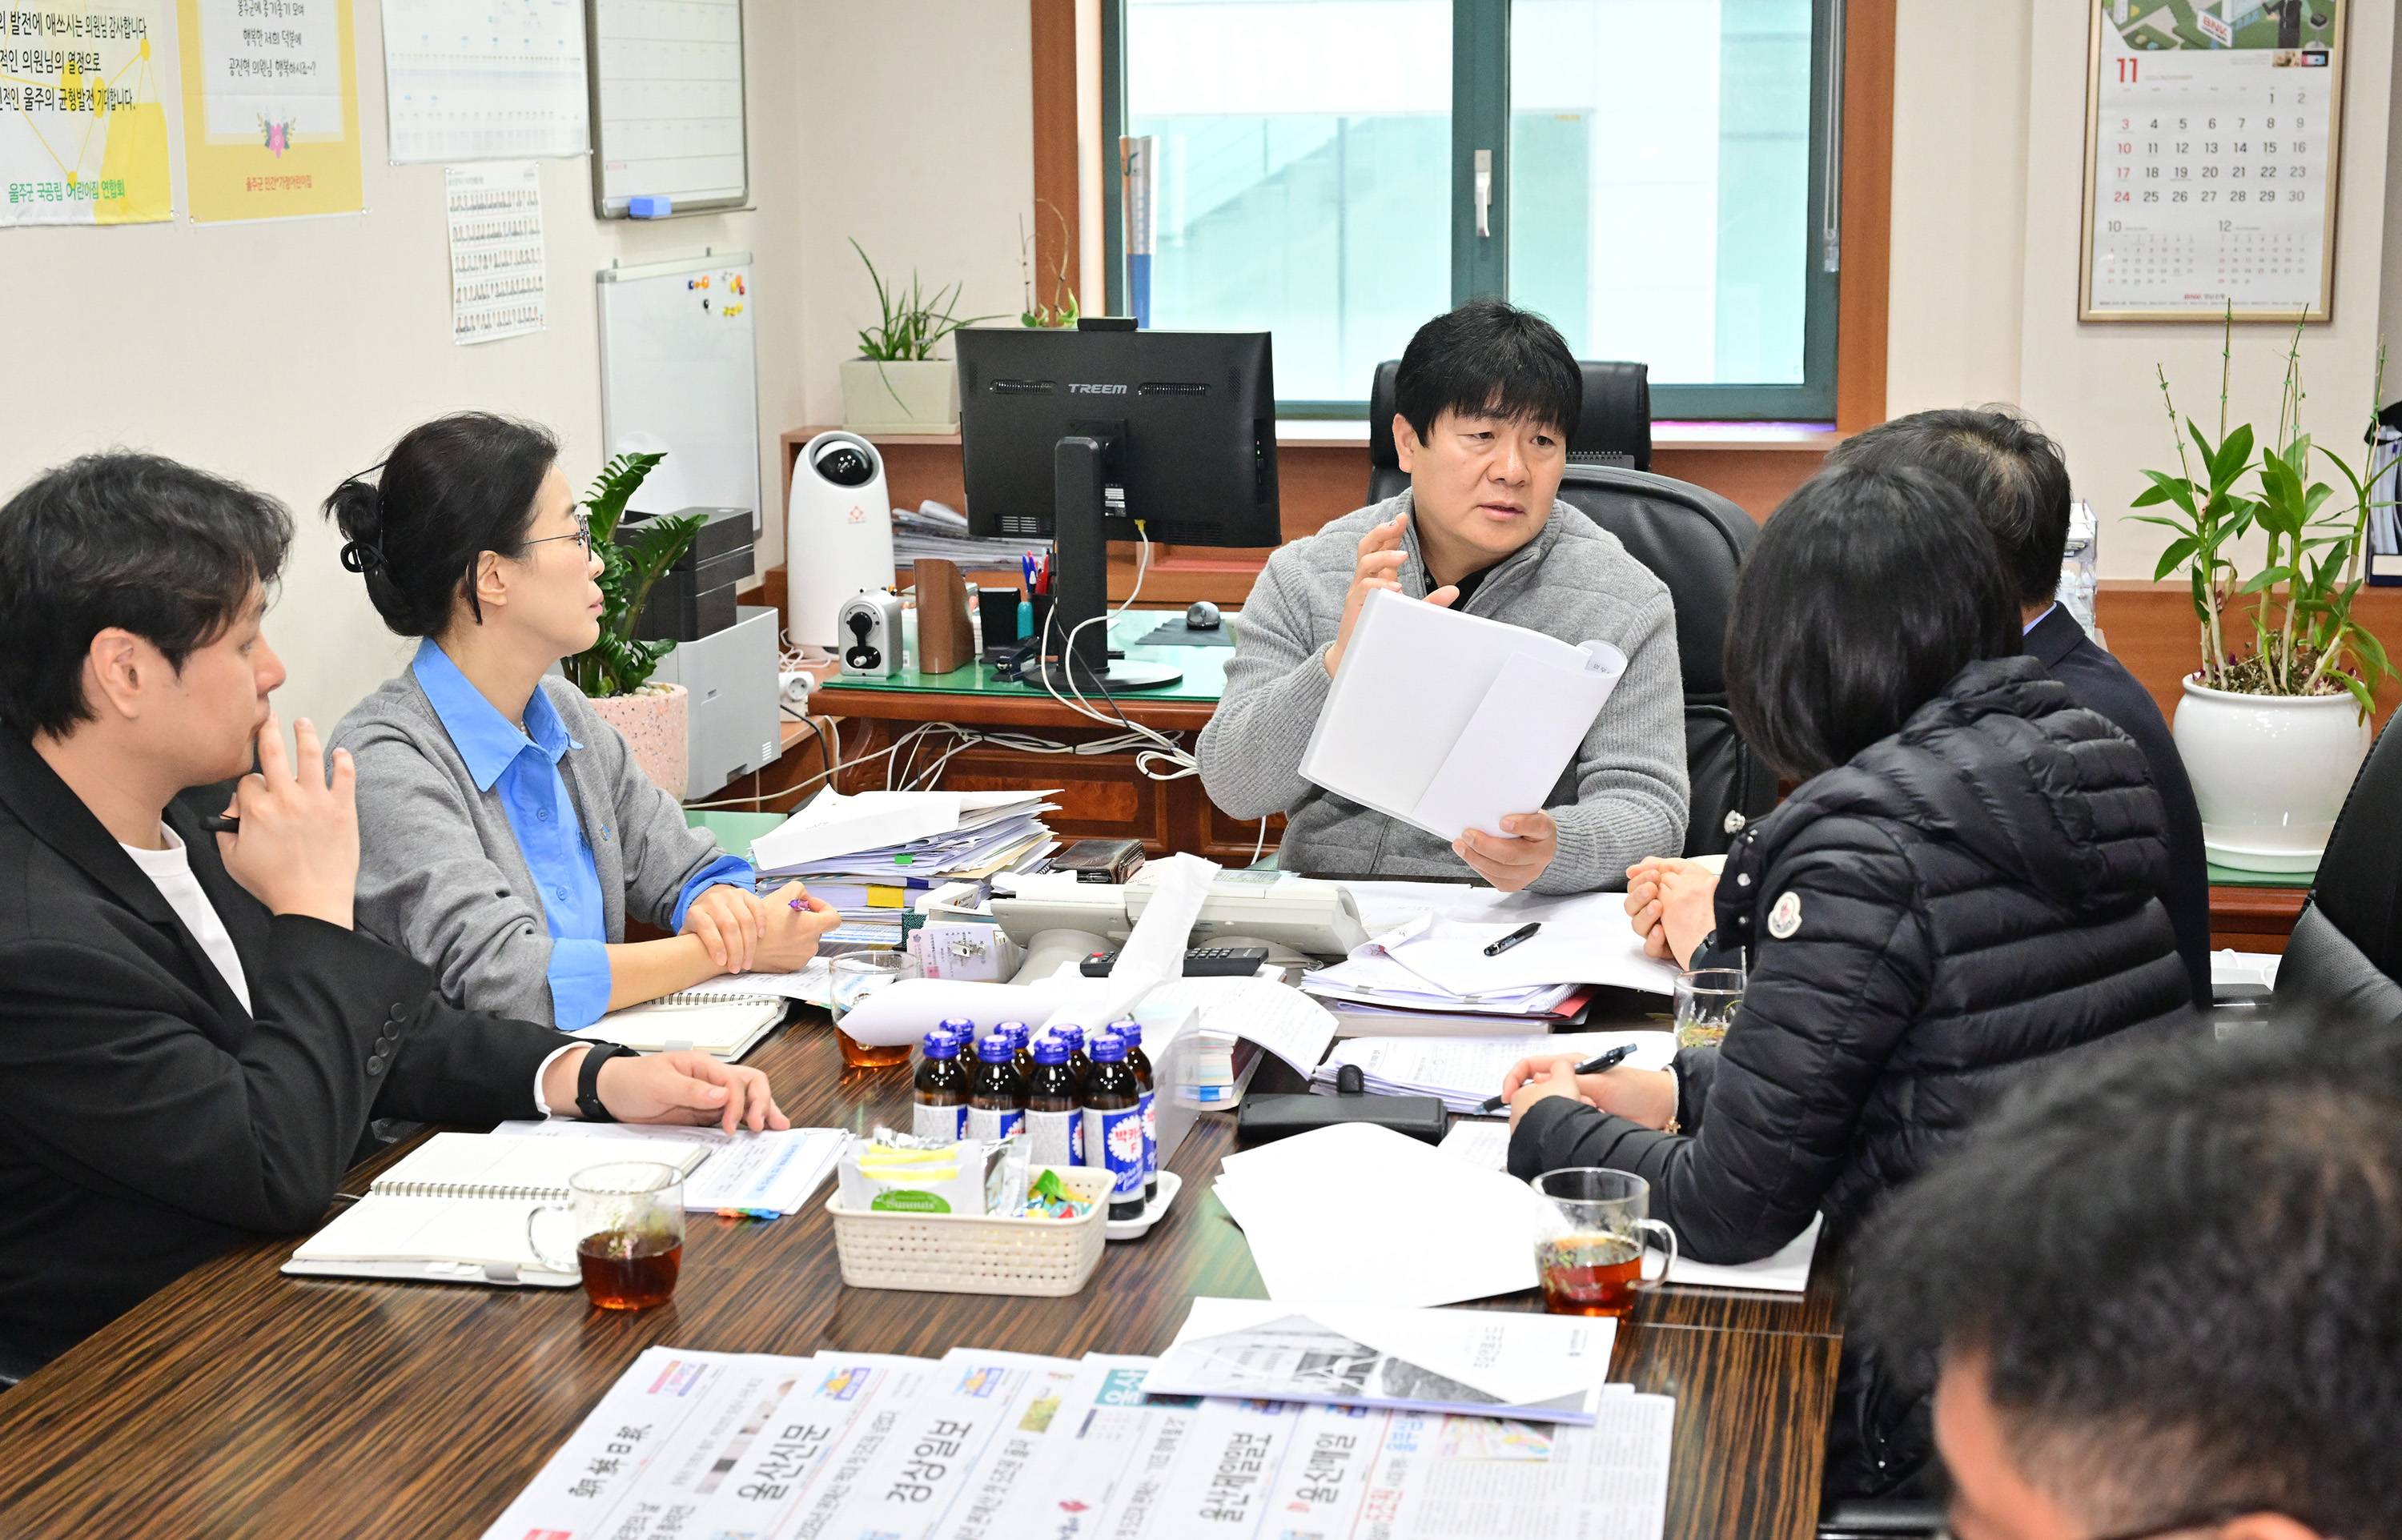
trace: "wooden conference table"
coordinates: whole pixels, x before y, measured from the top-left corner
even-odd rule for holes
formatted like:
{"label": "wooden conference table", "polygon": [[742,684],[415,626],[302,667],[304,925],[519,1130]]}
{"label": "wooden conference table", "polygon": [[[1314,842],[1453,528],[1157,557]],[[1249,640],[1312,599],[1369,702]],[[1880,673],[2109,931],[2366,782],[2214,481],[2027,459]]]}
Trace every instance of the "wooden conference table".
{"label": "wooden conference table", "polygon": [[[1173,1162],[1186,1196],[1143,1242],[1111,1244],[1090,1285],[1076,1298],[1044,1299],[845,1289],[821,1194],[798,1215],[767,1223],[693,1217],[677,1298],[637,1315],[594,1311],[577,1291],[295,1279],[279,1274],[292,1240],[244,1244],[180,1279],[13,1390],[0,1394],[0,1536],[479,1536],[640,1352],[652,1344],[802,1355],[824,1349],[938,1356],[955,1344],[1074,1357],[1089,1350],[1153,1354],[1168,1344],[1193,1295],[1263,1296],[1245,1242],[1209,1190],[1219,1157],[1232,1147],[1231,1117],[1201,1118]],[[1619,1336],[1612,1376],[1677,1398],[1666,1533],[1677,1540],[1799,1540],[1812,1533],[1841,1334],[1831,1266],[1823,1255],[1809,1292],[1802,1298],[1669,1288],[1649,1296]],[[906,1113],[907,1071],[845,1071],[822,1012],[806,1007],[746,1061],[766,1071],[794,1122],[863,1131]],[[350,1191],[398,1155],[398,1148],[352,1174]],[[1532,1292],[1495,1308],[1539,1309]]]}

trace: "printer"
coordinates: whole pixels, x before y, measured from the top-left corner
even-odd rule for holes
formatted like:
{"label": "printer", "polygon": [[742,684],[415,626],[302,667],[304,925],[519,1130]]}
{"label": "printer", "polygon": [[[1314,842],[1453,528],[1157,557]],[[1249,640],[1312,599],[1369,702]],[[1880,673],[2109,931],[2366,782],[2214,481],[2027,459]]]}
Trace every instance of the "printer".
{"label": "printer", "polygon": [[[688,693],[687,794],[697,799],[780,758],[782,739],[779,667],[780,612],[772,607],[738,604],[735,584],[753,571],[753,518],[748,509],[703,507],[681,509],[674,516],[703,516],[705,520],[690,547],[653,586],[634,625],[637,639],[676,641],[652,676],[655,682],[683,685]],[[617,539],[627,544],[647,521],[629,516],[618,527]]]}

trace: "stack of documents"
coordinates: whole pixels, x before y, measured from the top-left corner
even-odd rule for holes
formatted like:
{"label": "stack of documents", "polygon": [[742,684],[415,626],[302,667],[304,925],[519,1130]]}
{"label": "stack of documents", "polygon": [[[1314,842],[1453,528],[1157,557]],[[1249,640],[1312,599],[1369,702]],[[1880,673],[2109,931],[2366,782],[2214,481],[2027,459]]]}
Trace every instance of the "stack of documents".
{"label": "stack of documents", "polygon": [[897,945],[903,915],[916,898],[949,882],[985,880],[1001,872],[1028,869],[1059,846],[1039,815],[1056,808],[1044,792],[870,791],[847,797],[827,789],[752,846],[752,859],[766,883],[799,878],[841,914],[845,925],[828,940],[875,945]]}
{"label": "stack of documents", "polygon": [[1067,1533],[1130,1540],[1377,1535],[1387,1540],[1542,1534],[1590,1540],[1656,1540],[1663,1532],[1675,1401],[1616,1384],[1595,1398],[1592,1424],[1224,1397],[1145,1396],[1153,1359],[1093,1354],[1075,1360],[958,1348],[940,1360],[834,1352],[805,1358],[656,1347],[645,1350],[490,1530],[485,1540],[590,1540],[615,1535],[877,1536],[881,1540],[1001,1540]]}
{"label": "stack of documents", "polygon": [[[1338,1014],[1340,1035],[1521,1034],[1567,1023],[1581,1011],[1595,986],[1614,986],[1668,995],[1677,975],[1675,964],[1646,956],[1617,894],[1601,893],[1558,898],[1480,889],[1436,890],[1415,916],[1372,937],[1344,961],[1305,975],[1300,986]],[[1534,933],[1493,955],[1491,946],[1531,925]]]}
{"label": "stack of documents", "polygon": [[970,535],[967,516],[934,500],[924,500],[917,510],[895,507],[892,512],[895,565],[905,567],[918,558],[948,559],[965,571],[1002,570],[1014,575],[1009,585],[1014,587],[1023,557],[1050,551],[1049,540],[1015,538],[980,538]]}
{"label": "stack of documents", "polygon": [[1622,1032],[1500,1037],[1367,1037],[1338,1040],[1329,1057],[1312,1071],[1313,1088],[1332,1089],[1343,1066],[1358,1066],[1369,1094],[1437,1095],[1453,1113],[1475,1113],[1489,1097],[1498,1093],[1506,1072],[1522,1057],[1569,1055],[1583,1061],[1628,1042],[1637,1050],[1624,1064],[1636,1068],[1664,1068],[1676,1054],[1674,1034],[1657,1029]]}

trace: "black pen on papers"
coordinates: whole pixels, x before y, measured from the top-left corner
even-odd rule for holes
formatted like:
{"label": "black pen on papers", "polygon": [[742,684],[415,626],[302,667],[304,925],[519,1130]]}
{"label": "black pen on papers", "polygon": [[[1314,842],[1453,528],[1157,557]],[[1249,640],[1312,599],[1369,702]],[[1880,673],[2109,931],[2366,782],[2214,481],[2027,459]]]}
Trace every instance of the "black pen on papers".
{"label": "black pen on papers", "polygon": [[1541,928],[1540,922],[1530,922],[1498,940],[1484,949],[1484,956],[1488,957],[1497,956],[1537,934]]}
{"label": "black pen on papers", "polygon": [[[1608,1050],[1597,1056],[1576,1066],[1573,1073],[1579,1076],[1602,1073],[1615,1066],[1633,1054],[1638,1045],[1630,1043]],[[1478,1109],[1480,1113],[1489,1113],[1501,1109],[1509,1103],[1507,1095],[1497,1095],[1487,1099]]]}

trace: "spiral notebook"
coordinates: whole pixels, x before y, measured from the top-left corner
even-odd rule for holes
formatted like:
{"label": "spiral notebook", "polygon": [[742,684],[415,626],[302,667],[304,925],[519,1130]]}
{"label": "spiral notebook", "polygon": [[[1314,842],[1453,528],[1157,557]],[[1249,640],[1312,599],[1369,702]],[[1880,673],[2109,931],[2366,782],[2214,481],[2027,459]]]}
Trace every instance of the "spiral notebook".
{"label": "spiral notebook", "polygon": [[729,997],[693,993],[681,993],[605,1014],[599,1022],[576,1034],[646,1052],[685,1048],[706,1052],[724,1062],[739,1060],[782,1020],[790,1000],[779,995]]}
{"label": "spiral notebook", "polygon": [[570,1139],[440,1133],[399,1162],[368,1188],[366,1194],[299,1246],[282,1270],[285,1274],[463,1282],[562,1287],[579,1284],[579,1274],[545,1270],[534,1258],[526,1229],[531,1213],[541,1203],[564,1202],[570,1178],[579,1170],[612,1160],[636,1158],[674,1167],[687,1177],[711,1152],[711,1146],[645,1142],[637,1154]]}

